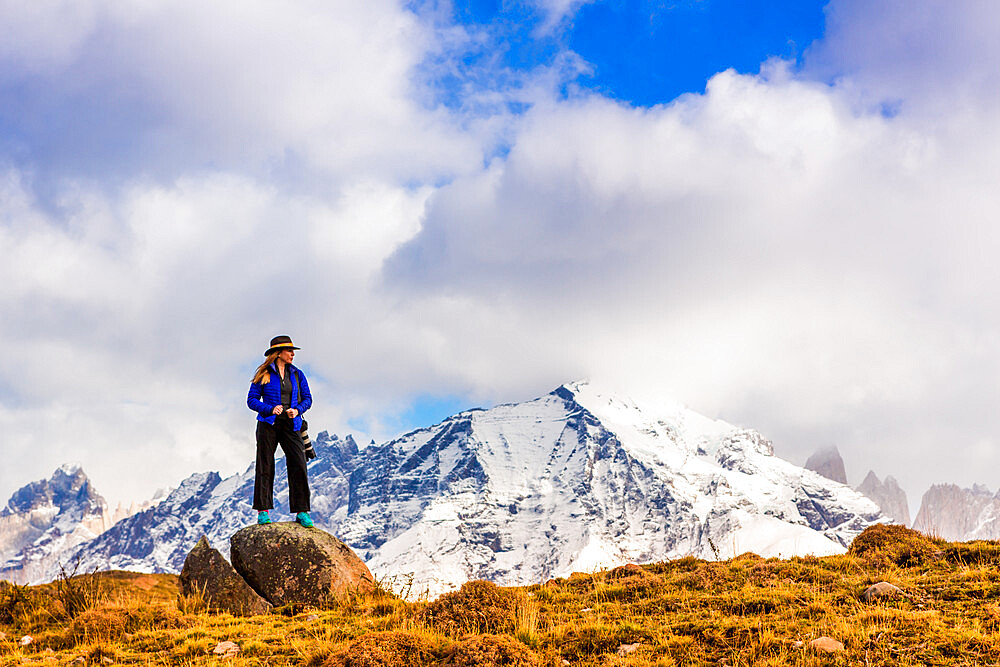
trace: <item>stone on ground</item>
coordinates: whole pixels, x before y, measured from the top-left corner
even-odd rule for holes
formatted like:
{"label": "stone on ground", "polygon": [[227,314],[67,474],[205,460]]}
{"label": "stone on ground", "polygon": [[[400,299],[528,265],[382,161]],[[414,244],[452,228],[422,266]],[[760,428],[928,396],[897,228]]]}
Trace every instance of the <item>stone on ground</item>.
{"label": "stone on ground", "polygon": [[862,593],[861,598],[863,602],[873,602],[877,600],[893,599],[901,597],[903,593],[901,589],[887,582],[882,581],[870,586]]}
{"label": "stone on ground", "polygon": [[824,636],[811,640],[809,643],[810,648],[820,652],[829,653],[833,653],[843,651],[845,650],[844,644],[830,637]]}
{"label": "stone on ground", "polygon": [[223,656],[224,657],[230,657],[239,653],[240,649],[239,645],[231,641],[223,641],[218,644],[213,651],[214,654]]}
{"label": "stone on ground", "polygon": [[230,538],[232,565],[255,591],[275,606],[298,604],[321,606],[340,594],[354,592],[370,592],[376,589],[375,581],[364,562],[346,545],[332,535],[317,528],[305,528],[294,522],[283,522],[261,525],[254,525],[241,529]]}
{"label": "stone on ground", "polygon": [[269,613],[272,606],[257,594],[225,559],[220,552],[209,545],[207,538],[203,536],[187,556],[180,577],[181,591],[183,595],[203,594],[208,607],[213,610],[226,611],[235,615],[251,615]]}

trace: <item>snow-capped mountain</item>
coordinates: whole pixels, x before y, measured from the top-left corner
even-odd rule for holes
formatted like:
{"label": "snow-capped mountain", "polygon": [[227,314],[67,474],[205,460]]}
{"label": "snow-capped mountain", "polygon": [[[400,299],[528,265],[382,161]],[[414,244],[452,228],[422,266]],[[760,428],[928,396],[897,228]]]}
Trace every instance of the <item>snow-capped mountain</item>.
{"label": "snow-capped mountain", "polygon": [[775,457],[770,444],[756,432],[705,418],[679,405],[647,407],[584,383],[573,383],[533,401],[461,413],[436,426],[411,433],[385,445],[367,450],[351,475],[349,503],[343,518],[337,521],[341,538],[358,550],[378,576],[411,571],[433,594],[474,578],[487,578],[503,584],[522,584],[626,562],[644,562],[690,555],[713,559],[752,550],[762,555],[827,554],[843,552],[855,535],[871,523],[885,520],[872,502],[854,490]]}
{"label": "snow-capped mountain", "polygon": [[102,533],[109,526],[111,517],[106,502],[93,488],[82,469],[74,464],[58,468],[49,479],[32,482],[14,493],[0,513],[0,578],[21,582],[32,581],[58,565],[57,556]]}
{"label": "snow-capped mountain", "polygon": [[[706,418],[678,405],[643,406],[586,383],[571,383],[533,401],[459,413],[441,423],[359,451],[353,440],[322,434],[315,440],[319,458],[309,463],[314,520],[353,547],[378,577],[413,575],[415,592],[439,593],[476,577],[504,584],[523,584],[630,561],[642,562],[690,555],[714,559],[752,550],[764,556],[842,553],[856,534],[872,523],[887,520],[872,501],[850,488],[775,457],[770,444],[759,433]],[[116,524],[112,529],[76,550],[85,566],[153,571],[179,571],[187,552],[203,534],[225,553],[229,535],[255,519],[251,506],[253,468],[222,481],[216,473],[193,475],[157,506]],[[288,502],[284,466],[278,465],[275,483],[279,508]]]}
{"label": "snow-capped mountain", "polygon": [[[205,535],[212,545],[228,555],[228,539],[236,530],[256,521],[256,513],[250,506],[253,494],[254,466],[253,462],[245,472],[224,479],[216,472],[192,474],[156,505],[120,521],[98,537],[64,554],[59,562],[80,562],[81,571],[119,569],[147,572],[179,572],[188,553],[201,536]],[[345,461],[357,456],[358,446],[349,435],[344,441],[323,431],[314,441],[320,457],[309,462],[309,472],[313,510],[321,527],[332,528],[329,520],[347,501],[348,470]],[[280,463],[276,467],[274,487],[277,507],[287,506],[287,471]],[[36,580],[45,581],[60,575],[57,563]]]}

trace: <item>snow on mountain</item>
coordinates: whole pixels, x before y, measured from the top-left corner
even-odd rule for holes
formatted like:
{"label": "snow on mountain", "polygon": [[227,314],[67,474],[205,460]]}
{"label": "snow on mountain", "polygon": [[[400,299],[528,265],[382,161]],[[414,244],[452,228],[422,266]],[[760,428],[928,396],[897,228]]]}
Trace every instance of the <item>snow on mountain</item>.
{"label": "snow on mountain", "polygon": [[534,401],[465,412],[366,452],[351,475],[350,502],[338,533],[363,556],[376,576],[413,572],[417,587],[438,593],[473,578],[487,578],[502,584],[522,584],[631,561],[643,562],[692,555],[711,559],[751,551],[767,556],[842,553],[856,534],[872,523],[885,520],[871,501],[854,490],[774,457],[772,447],[758,433],[706,418],[678,405],[647,407],[587,384],[574,382]]}
{"label": "snow on mountain", "polygon": [[[759,433],[703,417],[679,405],[642,405],[587,383],[571,383],[532,401],[463,412],[432,426],[359,451],[353,439],[320,434],[315,444],[319,458],[309,463],[314,521],[352,546],[378,577],[413,577],[413,592],[439,593],[478,577],[504,584],[523,584],[627,562],[645,562],[690,555],[720,559],[750,550],[765,556],[842,553],[855,535],[871,523],[887,520],[870,500],[854,490],[775,457],[770,444]],[[253,467],[222,481],[216,473],[194,474],[157,506],[132,516],[70,554],[88,568],[124,568],[143,571],[179,571],[187,552],[203,534],[226,554],[229,535],[256,519],[251,507]],[[277,506],[288,507],[284,465],[278,464],[275,485]]]}
{"label": "snow on mountain", "polygon": [[105,501],[93,488],[83,470],[77,465],[64,465],[55,471],[49,479],[35,481],[16,491],[0,513],[0,577],[20,583],[35,579],[55,564],[58,555],[77,545],[90,540],[104,531],[109,523],[108,507]]}

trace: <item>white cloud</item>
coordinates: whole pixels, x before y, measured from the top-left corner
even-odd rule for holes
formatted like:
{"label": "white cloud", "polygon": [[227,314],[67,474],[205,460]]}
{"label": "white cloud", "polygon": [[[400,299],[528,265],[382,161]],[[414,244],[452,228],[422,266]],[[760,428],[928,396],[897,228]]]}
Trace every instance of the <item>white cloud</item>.
{"label": "white cloud", "polygon": [[996,46],[997,29],[1000,25],[1000,4],[982,0],[957,0],[945,3],[928,0],[873,2],[861,0],[833,0],[826,8],[826,35],[807,54],[807,66],[811,73],[840,79],[842,87],[853,90],[873,104],[886,103],[889,108],[911,114],[928,113],[932,115],[961,113],[961,106],[995,104],[1000,100],[1000,50]]}
{"label": "white cloud", "polygon": [[[293,176],[354,178],[367,176],[433,180],[477,164],[478,145],[452,127],[448,116],[415,102],[413,68],[420,64],[436,33],[392,0],[379,0],[330,3],[306,0],[281,5],[265,2],[88,3],[70,11],[54,2],[27,9],[21,2],[0,5],[0,21],[19,36],[0,49],[5,68],[0,84],[8,84],[9,119],[37,152],[42,145],[57,153],[68,152],[99,162],[105,159],[147,169],[206,167],[257,171],[274,176],[290,169]],[[32,119],[56,115],[58,122],[37,125]]]}
{"label": "white cloud", "polygon": [[[442,34],[458,52],[474,34],[438,26],[381,0],[374,2],[263,4],[0,4],[0,19],[18,38],[0,44],[0,101],[10,133],[0,139],[0,236],[0,345],[18,353],[0,368],[0,420],[8,458],[26,463],[0,471],[0,491],[42,476],[66,460],[80,460],[111,499],[138,497],[198,469],[236,471],[252,458],[252,415],[243,407],[245,383],[270,335],[289,332],[300,346],[319,398],[311,423],[342,432],[360,418],[382,437],[383,418],[418,394],[455,394],[482,401],[521,400],[588,373],[642,393],[668,392],[702,410],[760,429],[789,457],[802,460],[815,445],[839,444],[850,466],[868,463],[919,491],[932,480],[986,481],[995,416],[997,242],[999,127],[995,119],[989,48],[975,26],[993,16],[979,5],[937,21],[933,2],[892,5],[893,14],[842,1],[831,4],[831,36],[812,51],[804,73],[770,62],[759,77],[720,72],[705,91],[652,109],[636,109],[591,94],[562,100],[551,93],[581,65],[570,57],[515,81],[499,76],[464,80],[462,118],[433,107],[424,68],[454,66],[436,41]],[[895,26],[914,49],[879,50],[877,26]],[[960,38],[963,56],[938,58],[926,80],[914,74]],[[510,144],[510,153],[481,165],[497,136]],[[520,118],[503,109],[513,99],[535,105]],[[883,114],[879,105],[899,99],[899,115]]]}

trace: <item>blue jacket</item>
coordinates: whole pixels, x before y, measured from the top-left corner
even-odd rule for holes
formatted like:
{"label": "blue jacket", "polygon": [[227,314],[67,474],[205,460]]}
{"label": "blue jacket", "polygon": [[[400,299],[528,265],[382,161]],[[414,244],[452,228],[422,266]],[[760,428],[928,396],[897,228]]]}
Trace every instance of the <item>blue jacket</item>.
{"label": "blue jacket", "polygon": [[[265,384],[257,383],[251,383],[247,399],[247,404],[250,409],[258,413],[257,420],[273,425],[276,417],[272,412],[275,406],[281,404],[281,381],[276,367],[273,363],[270,367],[271,381]],[[291,408],[297,409],[299,413],[293,420],[293,428],[297,431],[301,430],[302,424],[302,414],[312,406],[312,398],[306,377],[302,371],[290,363],[285,370],[292,372],[292,383]]]}

